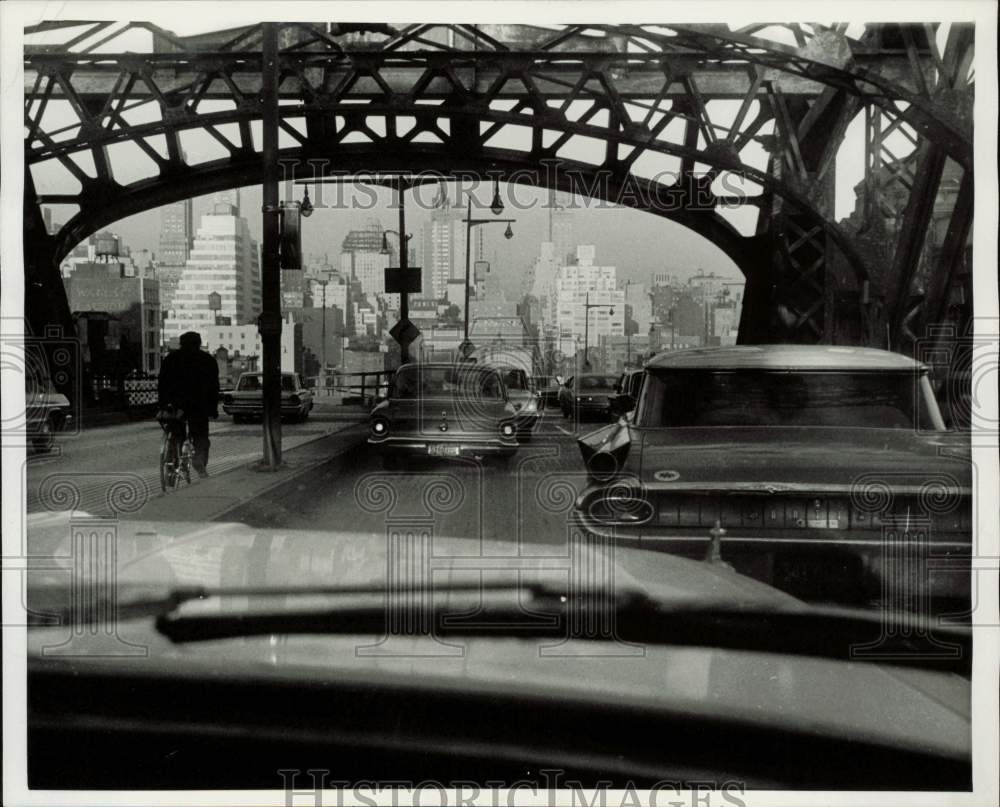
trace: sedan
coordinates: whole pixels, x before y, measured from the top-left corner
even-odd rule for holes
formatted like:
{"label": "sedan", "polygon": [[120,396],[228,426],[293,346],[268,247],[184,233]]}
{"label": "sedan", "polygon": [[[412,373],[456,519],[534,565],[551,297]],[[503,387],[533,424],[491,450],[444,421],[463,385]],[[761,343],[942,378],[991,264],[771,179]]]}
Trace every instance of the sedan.
{"label": "sedan", "polygon": [[[224,412],[232,416],[234,423],[241,423],[251,419],[263,418],[263,381],[261,373],[242,373],[234,390],[222,396],[222,407]],[[281,416],[296,421],[305,421],[313,407],[313,392],[304,387],[298,373],[281,373]]]}
{"label": "sedan", "polygon": [[368,443],[379,450],[385,467],[396,468],[403,457],[478,457],[491,456],[502,462],[507,460],[517,451],[517,411],[509,396],[500,374],[496,369],[473,364],[414,364],[401,365],[391,380],[387,398],[375,406],[370,415],[370,432]]}
{"label": "sedan", "polygon": [[[851,604],[897,595],[917,605],[925,597],[962,609],[969,597],[969,575],[960,571],[971,550],[971,468],[968,439],[946,431],[929,381],[927,367],[905,356],[868,348],[770,345],[696,349],[662,354],[647,363],[641,396],[633,416],[584,436],[578,443],[592,483],[576,501],[576,512],[587,530],[647,548],[693,556],[720,557],[737,569],[803,598]],[[939,565],[949,563],[956,571],[927,571],[929,558]],[[624,394],[617,408],[627,412],[636,403]]]}
{"label": "sedan", "polygon": [[594,418],[605,420],[613,419],[618,416],[612,405],[617,395],[618,378],[609,374],[584,374],[571,379],[571,395],[564,396],[563,401],[564,414],[568,416],[575,414],[579,419]]}

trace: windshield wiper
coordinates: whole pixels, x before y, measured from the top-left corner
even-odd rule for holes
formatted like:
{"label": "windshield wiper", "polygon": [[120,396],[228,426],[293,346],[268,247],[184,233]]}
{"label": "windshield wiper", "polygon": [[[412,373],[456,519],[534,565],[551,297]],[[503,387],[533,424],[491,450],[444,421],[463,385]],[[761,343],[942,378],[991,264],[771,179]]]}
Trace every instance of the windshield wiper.
{"label": "windshield wiper", "polygon": [[[157,631],[177,643],[267,635],[315,634],[328,635],[386,635],[391,615],[396,635],[448,638],[505,638],[606,641],[665,646],[684,646],[760,652],[857,662],[871,662],[971,675],[972,641],[969,627],[934,624],[931,620],[895,613],[889,621],[882,612],[807,605],[741,607],[730,602],[658,601],[637,590],[577,589],[538,583],[495,585],[472,583],[393,589],[395,601],[387,605],[385,586],[288,588],[178,589],[146,609],[155,612]],[[184,602],[225,597],[253,598],[252,610],[184,614],[179,611]],[[298,603],[306,597],[328,599],[330,604]],[[273,608],[262,607],[270,597],[283,600]],[[593,627],[614,625],[613,631]]]}

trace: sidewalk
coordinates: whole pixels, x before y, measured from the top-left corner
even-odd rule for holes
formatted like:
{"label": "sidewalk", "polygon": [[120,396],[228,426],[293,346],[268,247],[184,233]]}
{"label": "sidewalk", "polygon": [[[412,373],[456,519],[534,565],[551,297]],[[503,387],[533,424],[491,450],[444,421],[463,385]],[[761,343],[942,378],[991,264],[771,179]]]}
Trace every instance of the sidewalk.
{"label": "sidewalk", "polygon": [[335,460],[348,458],[352,452],[363,446],[368,432],[366,423],[358,423],[356,415],[353,424],[284,452],[282,467],[276,471],[255,469],[256,462],[233,469],[205,479],[193,478],[190,486],[182,484],[180,488],[168,494],[157,493],[138,510],[121,516],[125,520],[175,521],[181,513],[185,521],[206,522],[223,518],[227,512],[256,498],[275,487],[288,483],[315,468]]}

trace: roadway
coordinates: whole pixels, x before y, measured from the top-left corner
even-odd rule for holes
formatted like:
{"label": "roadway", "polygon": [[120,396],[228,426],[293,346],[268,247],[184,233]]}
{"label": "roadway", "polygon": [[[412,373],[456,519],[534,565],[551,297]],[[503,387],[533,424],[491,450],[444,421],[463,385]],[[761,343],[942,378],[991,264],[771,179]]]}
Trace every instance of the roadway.
{"label": "roadway", "polygon": [[[565,543],[573,498],[586,482],[575,437],[598,426],[597,422],[576,425],[549,409],[531,442],[523,446],[508,467],[471,460],[421,460],[402,471],[384,471],[378,455],[362,444],[344,460],[324,464],[250,500],[224,517],[256,527],[353,532],[381,538],[392,525],[408,528],[432,522],[434,534],[534,544]],[[156,422],[147,421],[100,428],[60,437],[58,455],[29,457],[27,472],[27,512],[58,510],[106,511],[114,483],[139,479],[151,495],[159,495],[158,454],[161,432]],[[222,484],[230,472],[261,458],[260,424],[235,425],[225,415],[212,425],[209,471]],[[287,452],[364,419],[362,414],[333,407],[314,411],[307,423],[283,425],[283,444]],[[185,519],[180,497],[178,519]],[[191,491],[196,495],[199,483],[196,479]],[[240,474],[230,474],[235,484]]]}

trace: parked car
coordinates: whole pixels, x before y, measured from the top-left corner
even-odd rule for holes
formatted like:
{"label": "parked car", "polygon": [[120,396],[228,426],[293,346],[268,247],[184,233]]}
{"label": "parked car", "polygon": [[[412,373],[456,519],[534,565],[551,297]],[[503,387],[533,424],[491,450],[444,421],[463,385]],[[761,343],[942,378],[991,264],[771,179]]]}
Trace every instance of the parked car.
{"label": "parked car", "polygon": [[534,388],[529,378],[523,369],[497,366],[498,370],[501,374],[509,398],[517,413],[516,419],[518,432],[518,441],[529,441],[532,437],[534,430],[538,424],[540,416],[540,397]]}
{"label": "parked car", "polygon": [[72,408],[68,398],[57,391],[51,381],[46,379],[32,383],[30,373],[26,378],[26,420],[25,429],[32,451],[39,453],[49,453],[55,445],[55,434],[64,430],[73,421]]}
{"label": "parked car", "polygon": [[606,420],[618,417],[612,406],[612,401],[617,395],[617,378],[610,374],[601,374],[589,373],[576,376],[567,383],[572,394],[562,398],[563,413],[568,416],[575,415],[578,419],[597,418]]}
{"label": "parked car", "polygon": [[458,364],[428,363],[403,365],[394,374],[389,386],[387,398],[375,406],[370,415],[370,433],[368,443],[379,450],[385,465],[392,468],[405,456],[474,457],[492,456],[503,462],[517,452],[518,413],[509,396],[500,374],[496,369],[470,363]]}
{"label": "parked car", "polygon": [[[647,363],[643,390],[634,417],[585,435],[578,443],[592,482],[574,504],[584,529],[625,542],[691,556],[704,555],[714,545],[735,568],[805,598],[855,602],[876,600],[890,591],[915,593],[913,575],[921,575],[919,594],[963,605],[969,597],[969,573],[927,571],[927,557],[941,564],[968,557],[971,545],[971,471],[968,437],[946,431],[924,365],[906,357],[876,349],[774,345],[698,349],[662,354]],[[624,394],[618,408],[625,411],[635,404]]]}
{"label": "parked car", "polygon": [[[234,423],[241,423],[251,419],[263,418],[263,378],[260,372],[242,373],[234,390],[223,395],[222,406],[224,412],[232,416]],[[313,393],[303,385],[298,374],[285,372],[281,376],[281,416],[291,420],[300,421],[306,420],[314,405]]]}

